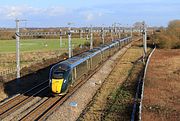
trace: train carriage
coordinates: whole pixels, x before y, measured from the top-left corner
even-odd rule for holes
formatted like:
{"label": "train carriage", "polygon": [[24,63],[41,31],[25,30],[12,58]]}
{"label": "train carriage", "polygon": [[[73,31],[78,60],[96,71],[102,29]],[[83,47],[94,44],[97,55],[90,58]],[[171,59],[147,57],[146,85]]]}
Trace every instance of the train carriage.
{"label": "train carriage", "polygon": [[80,65],[79,63],[76,67],[74,67],[76,70],[76,78],[73,79],[76,80],[80,78],[84,75],[88,73],[89,69],[89,65],[88,60],[89,62],[88,58],[89,58],[88,54],[86,55],[82,55],[78,57],[85,58],[81,61]]}
{"label": "train carriage", "polygon": [[105,61],[109,56],[110,55],[109,50],[109,45],[107,44],[103,45],[100,46],[101,52],[101,61]]}
{"label": "train carriage", "polygon": [[116,45],[115,41],[109,46],[110,48],[110,55],[113,55],[114,54],[116,50],[116,46],[114,45]]}
{"label": "train carriage", "polygon": [[102,61],[101,50],[99,48],[95,48],[95,49],[89,51],[94,53],[90,56],[91,60],[90,58],[91,68],[90,66],[91,70],[94,70]]}
{"label": "train carriage", "polygon": [[113,42],[108,45],[102,45],[99,47],[85,52],[79,55],[68,59],[53,66],[50,70],[49,79],[49,83],[50,89],[53,94],[57,94],[62,95],[66,94],[70,85],[71,85],[79,79],[84,75],[89,74],[87,73],[91,70],[94,70],[101,62],[105,61],[108,57],[112,55],[120,49],[118,48],[120,48],[131,41],[131,39],[130,37],[119,40],[117,40]]}

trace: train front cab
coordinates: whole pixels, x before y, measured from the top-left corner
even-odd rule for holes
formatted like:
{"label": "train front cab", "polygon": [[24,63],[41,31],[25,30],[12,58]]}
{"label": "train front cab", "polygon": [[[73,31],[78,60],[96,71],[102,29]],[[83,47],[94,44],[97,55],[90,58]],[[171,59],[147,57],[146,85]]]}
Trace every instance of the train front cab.
{"label": "train front cab", "polygon": [[55,70],[52,72],[52,74],[50,84],[51,93],[54,95],[62,95],[66,94],[68,90],[68,86],[71,84],[72,80],[72,73],[71,75],[70,70],[66,70],[59,69]]}
{"label": "train front cab", "polygon": [[51,85],[51,89],[52,93],[54,93],[55,95],[55,93],[59,94],[61,91],[62,86],[64,82],[64,72],[62,71],[54,71],[52,77]]}

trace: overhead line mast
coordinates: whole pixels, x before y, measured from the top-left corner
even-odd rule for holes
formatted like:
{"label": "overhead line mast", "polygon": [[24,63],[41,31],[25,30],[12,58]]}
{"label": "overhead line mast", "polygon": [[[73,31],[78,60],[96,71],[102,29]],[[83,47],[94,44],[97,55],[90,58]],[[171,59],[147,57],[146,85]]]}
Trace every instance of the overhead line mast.
{"label": "overhead line mast", "polygon": [[142,23],[143,27],[143,44],[144,54],[144,58],[146,56],[147,50],[147,28],[146,27],[145,22]]}
{"label": "overhead line mast", "polygon": [[16,30],[15,34],[16,38],[16,61],[17,75],[16,80],[17,78],[17,82],[19,85],[20,77],[20,37],[19,26],[19,22],[22,21],[28,21],[26,20],[21,20],[17,19],[15,20],[16,24]]}

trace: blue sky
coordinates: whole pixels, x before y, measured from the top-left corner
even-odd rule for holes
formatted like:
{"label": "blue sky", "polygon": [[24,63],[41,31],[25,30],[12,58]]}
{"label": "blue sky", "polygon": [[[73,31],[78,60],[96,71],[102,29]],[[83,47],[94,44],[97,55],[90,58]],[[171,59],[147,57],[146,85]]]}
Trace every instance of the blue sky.
{"label": "blue sky", "polygon": [[153,26],[166,26],[170,20],[176,19],[180,19],[180,0],[1,0],[0,9],[0,27],[14,27],[15,25],[14,19],[18,18],[21,19],[25,19],[29,20],[25,23],[22,23],[21,26],[32,27],[53,27],[66,26],[68,22],[73,22],[75,26],[88,26],[91,24],[95,26],[100,26],[103,24],[107,26],[113,25],[111,24],[115,22],[120,23],[125,26],[126,24],[131,25],[138,21],[145,21],[148,25]]}

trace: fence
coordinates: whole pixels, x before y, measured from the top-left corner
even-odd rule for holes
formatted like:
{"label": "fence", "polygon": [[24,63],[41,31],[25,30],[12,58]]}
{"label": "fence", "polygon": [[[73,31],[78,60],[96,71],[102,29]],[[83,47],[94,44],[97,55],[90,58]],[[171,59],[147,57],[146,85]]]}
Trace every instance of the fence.
{"label": "fence", "polygon": [[10,74],[15,74],[16,72],[16,68],[8,68],[8,69],[4,71],[0,71],[0,76],[4,76]]}

